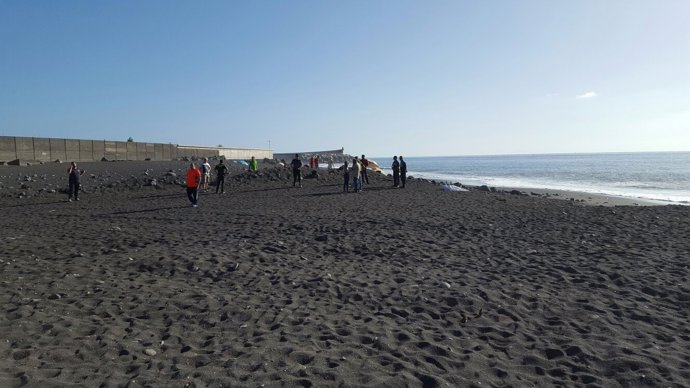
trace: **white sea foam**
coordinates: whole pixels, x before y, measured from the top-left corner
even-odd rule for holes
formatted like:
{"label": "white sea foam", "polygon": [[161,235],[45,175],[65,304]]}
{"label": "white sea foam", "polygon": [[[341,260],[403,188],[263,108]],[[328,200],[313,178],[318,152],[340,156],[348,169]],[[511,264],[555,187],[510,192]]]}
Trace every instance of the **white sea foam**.
{"label": "white sea foam", "polygon": [[[663,188],[653,184],[635,181],[607,182],[608,184],[586,181],[562,181],[532,178],[498,177],[488,176],[453,174],[434,172],[408,171],[407,175],[415,177],[449,183],[459,183],[471,186],[479,186],[484,185],[502,188],[533,189],[541,189],[579,192],[665,202],[672,204],[690,204],[690,191],[678,190]],[[393,174],[391,169],[383,169],[384,174]]]}

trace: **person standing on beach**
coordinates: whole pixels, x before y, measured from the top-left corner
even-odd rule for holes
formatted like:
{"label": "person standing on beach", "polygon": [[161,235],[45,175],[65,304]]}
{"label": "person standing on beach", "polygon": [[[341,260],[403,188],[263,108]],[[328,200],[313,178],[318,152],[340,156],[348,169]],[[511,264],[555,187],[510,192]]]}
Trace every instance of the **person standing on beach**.
{"label": "person standing on beach", "polygon": [[224,194],[224,182],[225,176],[227,172],[227,165],[226,167],[222,158],[214,169],[217,175],[216,194],[218,194],[220,188],[220,190],[221,194]]}
{"label": "person standing on beach", "polygon": [[363,153],[361,159],[362,169],[362,173],[361,171],[362,176],[362,180],[366,182],[366,184],[369,184],[368,176],[367,171],[368,165],[369,167],[369,162],[366,158],[364,154]]}
{"label": "person standing on beach", "polygon": [[258,162],[253,155],[249,163],[249,170],[252,172],[256,173],[258,170]]}
{"label": "person standing on beach", "polygon": [[291,164],[293,176],[293,186],[294,188],[298,182],[301,189],[302,185],[302,181],[301,172],[302,162],[300,159],[298,154],[295,154],[295,158],[291,161]]}
{"label": "person standing on beach", "polygon": [[357,192],[361,191],[360,179],[361,167],[356,158],[352,159],[351,175],[353,190],[353,192]]}
{"label": "person standing on beach", "polygon": [[80,178],[84,171],[77,168],[77,163],[73,161],[70,165],[68,172],[68,182],[69,186],[68,193],[68,201],[71,202],[73,196],[75,201],[79,201],[78,195],[80,188]]}
{"label": "person standing on beach", "polygon": [[392,167],[394,184],[392,185],[395,187],[399,187],[400,171],[400,164],[396,155],[395,157],[394,155],[393,160]]}
{"label": "person standing on beach", "polygon": [[406,178],[407,168],[406,163],[403,159],[403,158],[402,154],[399,158],[400,170],[400,174],[401,184],[402,188],[405,188],[406,182]]}
{"label": "person standing on beach", "polygon": [[208,159],[204,157],[203,160],[202,158],[203,162],[201,165],[201,187],[205,193],[208,189],[208,186],[210,178],[210,173],[211,167],[209,163],[208,164]]}
{"label": "person standing on beach", "polygon": [[349,162],[345,161],[343,167],[343,191],[345,192],[349,192],[349,176],[350,171],[348,167],[348,163]]}
{"label": "person standing on beach", "polygon": [[186,175],[187,194],[192,206],[196,208],[198,205],[198,191],[200,186],[201,178],[201,172],[194,163],[191,163]]}

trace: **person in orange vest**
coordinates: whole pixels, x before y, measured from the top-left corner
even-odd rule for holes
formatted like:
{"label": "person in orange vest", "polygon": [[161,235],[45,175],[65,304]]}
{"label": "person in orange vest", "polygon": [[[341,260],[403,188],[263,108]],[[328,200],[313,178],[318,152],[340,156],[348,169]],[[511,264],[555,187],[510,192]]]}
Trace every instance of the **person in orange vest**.
{"label": "person in orange vest", "polygon": [[194,163],[190,163],[190,167],[187,171],[186,179],[187,189],[187,194],[192,206],[196,208],[198,205],[198,192],[201,180],[201,172]]}

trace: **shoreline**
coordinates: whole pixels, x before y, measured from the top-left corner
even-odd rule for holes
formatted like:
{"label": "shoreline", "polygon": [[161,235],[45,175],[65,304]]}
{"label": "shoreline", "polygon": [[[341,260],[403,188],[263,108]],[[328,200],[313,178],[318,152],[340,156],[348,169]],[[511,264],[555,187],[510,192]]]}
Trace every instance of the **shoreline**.
{"label": "shoreline", "polygon": [[550,189],[522,187],[497,187],[498,190],[508,191],[515,190],[521,191],[533,195],[532,193],[551,199],[579,202],[594,206],[606,206],[610,207],[619,206],[665,206],[672,205],[681,206],[688,206],[689,204],[670,202],[657,200],[645,199],[629,197],[577,191]]}

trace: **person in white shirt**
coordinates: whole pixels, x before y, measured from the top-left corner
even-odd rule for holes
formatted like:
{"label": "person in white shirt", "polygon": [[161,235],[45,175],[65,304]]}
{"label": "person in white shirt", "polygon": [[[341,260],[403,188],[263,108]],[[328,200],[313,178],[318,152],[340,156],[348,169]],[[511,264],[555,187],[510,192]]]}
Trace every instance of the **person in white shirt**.
{"label": "person in white shirt", "polygon": [[210,178],[210,175],[211,167],[209,163],[207,158],[202,158],[203,162],[201,165],[201,189],[205,192],[207,192]]}

